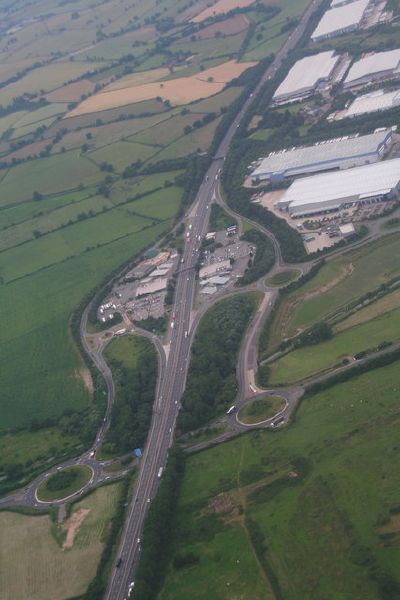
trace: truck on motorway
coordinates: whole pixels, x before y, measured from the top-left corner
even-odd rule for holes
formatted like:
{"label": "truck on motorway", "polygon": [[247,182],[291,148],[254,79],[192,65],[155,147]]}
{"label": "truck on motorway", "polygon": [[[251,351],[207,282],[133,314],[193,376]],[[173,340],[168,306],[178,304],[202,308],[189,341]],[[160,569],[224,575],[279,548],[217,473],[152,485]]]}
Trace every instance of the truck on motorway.
{"label": "truck on motorway", "polygon": [[250,390],[254,393],[258,392],[257,391],[255,387],[251,384],[249,384]]}
{"label": "truck on motorway", "polygon": [[186,330],[184,334],[185,340],[188,336],[188,331]]}
{"label": "truck on motorway", "polygon": [[235,410],[236,406],[234,405],[232,405],[226,412],[227,415],[232,414]]}
{"label": "truck on motorway", "polygon": [[161,478],[163,471],[163,467],[160,467],[158,471],[158,478]]}
{"label": "truck on motorway", "polygon": [[126,334],[126,328],[122,328],[122,329],[117,330],[115,333],[116,336],[123,335],[125,332]]}

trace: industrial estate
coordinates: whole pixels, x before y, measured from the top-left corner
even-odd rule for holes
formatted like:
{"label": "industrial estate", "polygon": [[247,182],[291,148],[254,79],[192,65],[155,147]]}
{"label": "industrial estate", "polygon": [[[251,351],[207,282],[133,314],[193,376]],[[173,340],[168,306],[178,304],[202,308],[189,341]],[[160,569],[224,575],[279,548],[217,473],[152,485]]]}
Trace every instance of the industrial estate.
{"label": "industrial estate", "polygon": [[144,0],[17,0],[0,2],[0,312],[2,318],[0,428],[0,600],[204,600],[303,600],[314,599],[395,600],[400,597],[399,419],[400,297],[400,0]]}

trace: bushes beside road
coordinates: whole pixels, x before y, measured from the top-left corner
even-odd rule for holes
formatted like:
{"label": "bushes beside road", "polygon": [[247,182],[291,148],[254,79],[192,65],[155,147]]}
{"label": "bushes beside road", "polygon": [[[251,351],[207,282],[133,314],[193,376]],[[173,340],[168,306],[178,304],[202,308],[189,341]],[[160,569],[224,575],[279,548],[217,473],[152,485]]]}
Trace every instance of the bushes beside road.
{"label": "bushes beside road", "polygon": [[273,266],[275,261],[275,254],[273,246],[270,239],[255,229],[252,229],[244,234],[241,239],[249,242],[255,246],[255,254],[249,261],[249,265],[242,278],[238,281],[238,285],[244,286],[256,281],[268,273]]}
{"label": "bushes beside road", "polygon": [[157,361],[156,354],[150,342],[146,339],[134,336],[122,338],[112,341],[105,354],[112,370],[116,389],[116,400],[113,408],[110,428],[106,434],[103,449],[105,453],[122,454],[144,444],[150,423],[157,379]]}
{"label": "bushes beside road", "polygon": [[178,427],[183,433],[197,428],[223,412],[233,403],[237,392],[236,369],[237,359],[241,342],[251,316],[257,307],[257,294],[244,294],[231,297],[218,303],[203,318],[198,328],[192,349],[192,357],[188,375],[187,386],[182,398],[182,406],[178,420]]}

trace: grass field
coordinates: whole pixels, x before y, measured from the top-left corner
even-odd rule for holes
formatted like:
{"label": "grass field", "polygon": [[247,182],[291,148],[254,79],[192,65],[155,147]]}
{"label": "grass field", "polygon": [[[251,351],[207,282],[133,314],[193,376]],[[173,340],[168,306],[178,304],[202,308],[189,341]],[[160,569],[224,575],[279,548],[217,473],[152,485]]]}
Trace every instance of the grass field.
{"label": "grass field", "polygon": [[[272,572],[276,579],[275,592],[272,596],[293,600],[315,598],[344,598],[376,600],[383,597],[378,589],[378,579],[396,596],[396,588],[390,578],[398,580],[400,561],[399,541],[400,529],[395,512],[398,500],[400,458],[396,450],[400,415],[398,409],[399,369],[397,363],[361,376],[303,401],[292,426],[277,433],[258,431],[194,455],[187,460],[185,477],[178,507],[179,517],[172,556],[193,552],[199,562],[178,570],[171,565],[161,598],[185,598],[189,589],[198,598],[231,598],[226,583],[231,582],[239,598],[270,598],[270,589],[259,573],[259,565],[248,566],[256,549],[263,565],[266,579]],[[254,573],[258,571],[259,595],[254,589]],[[257,536],[250,543],[251,519]],[[388,527],[393,534],[385,538],[380,528]]]}
{"label": "grass field", "polygon": [[[83,594],[94,576],[103,547],[105,538],[120,495],[120,483],[99,489],[73,506],[72,515],[67,522],[68,530],[53,524],[49,516],[30,516],[9,512],[0,512],[0,525],[2,533],[0,540],[0,554],[2,558],[2,567],[0,571],[0,585],[2,600],[12,600],[19,598],[31,598],[37,600],[63,600]],[[65,539],[71,529],[72,519],[79,522],[71,548],[63,549],[55,539]]]}
{"label": "grass field", "polygon": [[62,447],[64,451],[79,445],[79,440],[73,436],[62,434],[60,430],[55,427],[41,429],[39,436],[36,432],[25,432],[10,434],[11,433],[0,435],[0,449],[1,463],[4,465],[8,464],[23,463],[39,461],[43,456],[47,456],[57,449]]}
{"label": "grass field", "polygon": [[393,277],[400,271],[400,264],[398,260],[398,254],[400,250],[400,235],[392,234],[358,249],[352,250],[329,262],[319,271],[317,275],[302,287],[286,296],[280,306],[271,329],[269,348],[275,347],[282,338],[289,337],[316,322],[325,319],[328,315],[345,306],[351,301],[376,288]]}
{"label": "grass field", "polygon": [[[81,157],[77,151],[66,152],[66,153],[22,164],[6,171],[0,171],[0,207],[18,203],[32,198],[34,191],[38,191],[42,194],[52,194],[74,189],[79,184],[90,186],[100,181],[103,176],[95,164]],[[71,173],[75,174],[71,180]]]}
{"label": "grass field", "polygon": [[[39,487],[37,491],[38,498],[42,501],[47,501],[59,500],[67,497],[80,490],[83,486],[87,484],[90,479],[93,471],[85,465],[74,465],[76,466],[67,467],[46,479]],[[63,485],[57,484],[57,489],[53,489],[56,486],[55,482],[61,480],[61,478],[70,476],[72,480]]]}
{"label": "grass field", "polygon": [[246,424],[250,424],[259,423],[272,417],[285,407],[285,401],[280,396],[264,396],[266,397],[258,398],[246,404],[241,410],[238,415],[240,421]]}
{"label": "grass field", "polygon": [[[2,300],[0,309],[3,325],[2,333],[3,343],[0,349],[0,360],[9,367],[2,370],[1,379],[2,394],[0,428],[29,424],[33,420],[59,415],[66,409],[81,409],[88,405],[88,395],[79,376],[80,362],[69,337],[67,324],[71,313],[82,298],[104,277],[125,260],[136,255],[143,247],[153,242],[157,236],[168,230],[170,222],[166,221],[138,233],[133,233],[94,250],[82,254],[2,287]],[[15,268],[19,269],[31,254],[25,245],[26,254],[21,256]],[[36,400],[40,396],[40,405]]]}
{"label": "grass field", "polygon": [[274,363],[269,364],[270,372],[269,383],[273,384],[280,383],[291,383],[339,364],[347,357],[351,357],[361,351],[376,347],[381,343],[395,341],[400,338],[400,307],[365,322],[347,329],[335,335],[332,339],[317,345],[300,348],[290,352]]}

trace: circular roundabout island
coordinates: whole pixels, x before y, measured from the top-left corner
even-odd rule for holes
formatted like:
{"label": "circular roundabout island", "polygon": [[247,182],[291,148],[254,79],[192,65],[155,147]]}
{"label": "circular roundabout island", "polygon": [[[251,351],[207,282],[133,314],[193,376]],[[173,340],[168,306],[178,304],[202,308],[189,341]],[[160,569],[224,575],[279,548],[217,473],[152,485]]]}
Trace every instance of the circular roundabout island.
{"label": "circular roundabout island", "polygon": [[51,502],[65,499],[82,489],[90,480],[93,474],[92,469],[85,465],[73,465],[75,466],[66,467],[49,476],[39,486],[36,492],[37,499],[42,502]]}
{"label": "circular roundabout island", "polygon": [[238,419],[242,424],[249,425],[254,425],[262,423],[278,414],[280,412],[285,408],[286,402],[284,398],[280,396],[265,395],[254,399],[245,404],[238,414]]}

